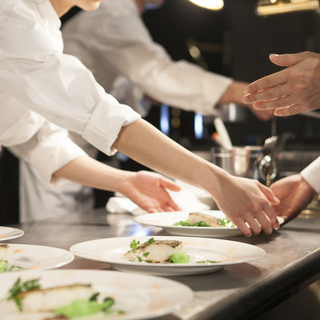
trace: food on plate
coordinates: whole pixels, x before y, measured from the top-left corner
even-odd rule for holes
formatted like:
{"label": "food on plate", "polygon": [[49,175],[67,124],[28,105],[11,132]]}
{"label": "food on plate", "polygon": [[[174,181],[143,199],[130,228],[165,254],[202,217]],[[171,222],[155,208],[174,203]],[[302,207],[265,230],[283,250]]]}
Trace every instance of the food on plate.
{"label": "food on plate", "polygon": [[[112,298],[108,297],[99,303],[97,300],[99,293],[94,293],[91,285],[76,284],[72,285],[41,289],[40,279],[35,279],[24,282],[19,278],[10,290],[5,300],[15,304],[18,310],[27,314],[42,313],[52,312],[54,316],[63,316],[63,319],[71,319],[76,317],[89,316],[102,312],[106,314],[117,313],[123,313],[122,311],[110,309],[114,302]],[[51,319],[57,319],[56,317]]]}
{"label": "food on plate", "polygon": [[0,262],[6,258],[8,254],[9,249],[9,245],[5,244],[0,244]]}
{"label": "food on plate", "polygon": [[9,266],[9,262],[6,260],[4,260],[7,256],[9,252],[9,245],[5,244],[1,244],[0,247],[0,273],[7,272],[22,270],[24,270],[24,268],[23,267],[15,266]]}
{"label": "food on plate", "polygon": [[154,240],[154,238],[150,238],[149,240],[142,244],[140,244],[140,241],[133,240],[130,244],[131,249],[123,256],[131,261],[137,261],[141,262],[144,261],[148,263],[187,263],[190,261],[190,257],[182,251],[183,249],[183,244],[181,241],[171,240]]}
{"label": "food on plate", "polygon": [[174,224],[176,226],[201,227],[235,227],[235,225],[226,218],[219,219],[209,215],[198,212],[192,212],[188,215],[188,219],[185,221],[181,221]]}

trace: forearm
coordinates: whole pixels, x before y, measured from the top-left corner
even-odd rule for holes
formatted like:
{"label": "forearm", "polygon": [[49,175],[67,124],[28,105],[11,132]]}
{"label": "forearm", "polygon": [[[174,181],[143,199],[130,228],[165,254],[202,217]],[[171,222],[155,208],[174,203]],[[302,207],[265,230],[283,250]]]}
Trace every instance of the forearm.
{"label": "forearm", "polygon": [[[219,178],[228,174],[225,171],[200,158],[182,147],[167,137],[144,120],[140,119],[128,126],[123,127],[116,141],[113,146],[120,151],[136,161],[142,164],[166,175],[207,190],[215,195],[219,193]],[[214,190],[210,190],[214,186]]]}
{"label": "forearm", "polygon": [[77,183],[98,189],[119,192],[123,191],[121,187],[127,179],[133,175],[134,173],[117,169],[106,165],[88,156],[81,156],[70,162],[59,170],[54,173],[55,176],[67,179]]}

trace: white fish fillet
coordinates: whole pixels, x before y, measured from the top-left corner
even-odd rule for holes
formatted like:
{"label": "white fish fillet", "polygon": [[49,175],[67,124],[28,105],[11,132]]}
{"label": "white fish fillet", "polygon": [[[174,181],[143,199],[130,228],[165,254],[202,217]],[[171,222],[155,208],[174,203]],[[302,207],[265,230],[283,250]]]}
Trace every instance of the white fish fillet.
{"label": "white fish fillet", "polygon": [[209,224],[211,228],[212,227],[220,227],[222,226],[218,223],[218,219],[209,215],[197,212],[191,212],[188,217],[188,221],[189,220],[191,224],[195,224],[201,221],[203,221]]}
{"label": "white fish fillet", "polygon": [[9,249],[9,245],[5,244],[4,245],[0,245],[0,262],[6,258],[8,254]]}
{"label": "white fish fillet", "polygon": [[76,284],[76,285],[56,287],[55,288],[31,290],[24,293],[19,294],[18,297],[23,299],[23,312],[52,312],[58,308],[68,305],[77,300],[87,300],[91,298],[94,292],[90,285],[86,285]]}
{"label": "white fish fillet", "polygon": [[[134,259],[138,256],[145,260],[151,260],[157,263],[163,263],[170,258],[173,253],[178,252],[182,252],[183,248],[183,244],[181,241],[171,240],[156,240],[150,244],[145,243],[140,245],[134,250],[136,254],[131,250],[126,253],[124,257],[128,259]],[[146,257],[142,254],[149,252],[149,253]]]}

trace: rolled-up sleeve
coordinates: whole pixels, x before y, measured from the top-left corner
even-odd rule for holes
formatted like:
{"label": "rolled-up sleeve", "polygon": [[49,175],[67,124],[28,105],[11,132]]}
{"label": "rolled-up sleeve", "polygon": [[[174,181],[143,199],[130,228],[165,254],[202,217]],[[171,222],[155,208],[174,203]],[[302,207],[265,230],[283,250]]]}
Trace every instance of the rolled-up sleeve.
{"label": "rolled-up sleeve", "polygon": [[71,140],[68,136],[68,131],[57,126],[47,121],[45,121],[35,135],[30,139],[24,143],[9,147],[10,151],[19,158],[27,162],[36,169],[45,182],[52,187],[55,188],[67,181],[63,178],[58,177],[53,175],[56,171],[60,169],[71,161],[81,156],[86,156],[86,153]]}
{"label": "rolled-up sleeve", "polygon": [[33,11],[23,1],[4,1],[5,5],[0,5],[1,16],[0,21],[0,83],[1,89],[22,103],[28,108],[36,112],[55,124],[81,135],[94,146],[110,156],[117,150],[112,150],[112,146],[122,127],[131,124],[141,116],[127,106],[120,104],[97,83],[91,73],[79,60],[74,57],[62,54],[61,32],[47,21],[41,21],[42,16]]}
{"label": "rolled-up sleeve", "polygon": [[304,178],[317,193],[320,194],[320,157],[314,161],[307,167],[301,172],[302,177]]}

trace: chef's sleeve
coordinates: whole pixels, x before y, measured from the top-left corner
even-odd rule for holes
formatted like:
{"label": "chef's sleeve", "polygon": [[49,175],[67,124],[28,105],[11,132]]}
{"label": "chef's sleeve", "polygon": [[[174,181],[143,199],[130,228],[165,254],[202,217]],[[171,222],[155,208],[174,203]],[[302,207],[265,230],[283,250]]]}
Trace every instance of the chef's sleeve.
{"label": "chef's sleeve", "polygon": [[44,123],[35,135],[23,144],[8,147],[9,150],[17,157],[27,162],[36,169],[44,181],[49,185],[55,189],[68,180],[54,175],[52,174],[73,160],[81,156],[86,156],[86,153],[71,140],[68,136],[68,131],[57,126],[47,121],[44,122]]}
{"label": "chef's sleeve", "polygon": [[33,11],[28,9],[22,2],[10,2],[6,1],[6,5],[0,7],[1,14],[0,19],[0,89],[18,100],[30,109],[36,112],[57,125],[79,134],[91,144],[108,155],[112,155],[117,151],[111,148],[122,127],[129,125],[136,121],[141,116],[127,106],[119,104],[116,99],[106,93],[102,87],[97,83],[91,73],[77,58],[62,54],[61,34],[58,28],[50,31],[53,26],[39,22]]}
{"label": "chef's sleeve", "polygon": [[319,194],[320,194],[320,157],[319,157],[314,161],[301,172],[302,177],[306,180],[311,187]]}

